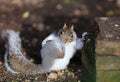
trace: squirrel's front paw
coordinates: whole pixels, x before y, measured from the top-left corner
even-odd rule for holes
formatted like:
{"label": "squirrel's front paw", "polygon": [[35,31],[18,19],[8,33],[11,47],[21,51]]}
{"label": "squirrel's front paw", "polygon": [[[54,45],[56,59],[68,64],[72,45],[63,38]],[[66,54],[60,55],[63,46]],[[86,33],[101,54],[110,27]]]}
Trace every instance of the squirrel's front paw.
{"label": "squirrel's front paw", "polygon": [[58,58],[63,58],[64,56],[64,48],[62,46],[62,52],[58,54]]}

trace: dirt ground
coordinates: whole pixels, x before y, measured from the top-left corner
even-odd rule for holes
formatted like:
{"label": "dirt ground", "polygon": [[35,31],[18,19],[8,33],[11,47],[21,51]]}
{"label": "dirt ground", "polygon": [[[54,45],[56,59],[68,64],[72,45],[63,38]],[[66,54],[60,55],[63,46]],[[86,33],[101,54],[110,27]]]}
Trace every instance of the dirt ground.
{"label": "dirt ground", "polygon": [[[93,2],[87,2],[87,0],[80,0],[80,3],[76,0],[50,0],[52,1],[46,0],[30,0],[0,0],[0,32],[7,29],[13,29],[21,32],[20,37],[21,35],[22,41],[23,47],[24,47],[26,51],[29,56],[30,57],[34,59],[36,64],[40,64],[41,62],[41,58],[39,54],[38,56],[41,47],[41,43],[44,38],[56,30],[58,30],[62,27],[65,22],[69,25],[74,24],[75,26],[75,30],[80,38],[81,34],[86,31],[89,32],[94,32],[96,29],[96,24],[93,18],[88,18],[95,15],[100,17],[101,13],[104,16],[119,16],[120,12],[119,11],[119,5],[117,1],[111,0],[105,1],[107,0],[101,1],[97,0],[92,3]],[[5,51],[5,47],[3,42],[1,39],[0,41],[0,81],[7,82],[19,82],[23,81],[27,82],[40,81],[46,81],[46,77],[47,75],[24,76],[18,75],[14,75],[6,71],[6,69],[3,65],[4,62],[3,57]],[[74,57],[76,58],[72,59],[71,63],[68,68],[69,68],[69,70],[66,74],[64,78],[60,78],[55,82],[67,82],[65,81],[72,82],[80,82],[82,75],[80,67],[81,67],[81,61],[79,57]],[[108,4],[105,3],[109,2],[108,3]]]}

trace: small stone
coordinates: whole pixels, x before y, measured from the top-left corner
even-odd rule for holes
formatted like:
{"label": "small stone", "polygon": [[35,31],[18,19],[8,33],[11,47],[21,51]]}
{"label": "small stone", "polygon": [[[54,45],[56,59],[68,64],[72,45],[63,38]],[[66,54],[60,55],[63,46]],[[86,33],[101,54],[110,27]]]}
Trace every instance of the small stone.
{"label": "small stone", "polygon": [[48,79],[52,79],[50,80],[54,79],[57,79],[58,75],[57,77],[57,73],[50,73],[47,78]]}
{"label": "small stone", "polygon": [[44,29],[44,24],[40,23],[38,25],[38,30],[43,31]]}
{"label": "small stone", "polygon": [[108,20],[108,17],[100,17],[100,21],[101,20],[105,21]]}
{"label": "small stone", "polygon": [[32,82],[29,80],[25,80],[25,82]]}
{"label": "small stone", "polygon": [[36,77],[35,80],[38,80],[39,78],[40,77]]}
{"label": "small stone", "polygon": [[75,9],[77,10],[74,10],[74,15],[79,16],[81,15],[81,11],[79,9]]}
{"label": "small stone", "polygon": [[113,26],[117,27],[120,25],[116,24]]}
{"label": "small stone", "polygon": [[116,39],[120,39],[118,36]]}
{"label": "small stone", "polygon": [[60,10],[62,9],[62,5],[61,4],[57,4],[56,7],[59,11]]}

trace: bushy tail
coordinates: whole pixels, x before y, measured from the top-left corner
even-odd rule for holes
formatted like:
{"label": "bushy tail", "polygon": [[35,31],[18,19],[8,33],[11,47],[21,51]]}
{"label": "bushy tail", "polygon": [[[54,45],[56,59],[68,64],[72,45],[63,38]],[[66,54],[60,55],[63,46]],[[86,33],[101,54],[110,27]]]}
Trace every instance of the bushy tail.
{"label": "bushy tail", "polygon": [[6,44],[6,51],[4,57],[4,62],[5,66],[7,69],[9,71],[13,73],[18,73],[16,70],[12,69],[12,68],[9,64],[8,58],[8,54],[11,54],[9,55],[14,54],[19,54],[20,57],[21,53],[20,51],[21,47],[21,40],[19,36],[19,33],[16,32],[12,30],[5,30],[7,31],[3,31],[2,34],[2,39],[5,40]]}
{"label": "bushy tail", "polygon": [[19,33],[16,32],[12,30],[6,30],[8,31],[4,31],[2,34],[2,36],[6,42],[7,45],[5,54],[4,58],[5,62],[5,66],[9,72],[10,71],[12,73],[17,73],[17,74],[21,73],[29,75],[38,74],[46,73],[50,71],[50,68],[54,62],[55,61],[53,60],[57,58],[57,54],[60,52],[55,43],[52,41],[46,43],[41,50],[41,53],[44,59],[42,62],[42,64],[38,65],[35,64],[31,62],[27,59],[26,58],[22,53],[21,50],[21,40],[19,36]]}

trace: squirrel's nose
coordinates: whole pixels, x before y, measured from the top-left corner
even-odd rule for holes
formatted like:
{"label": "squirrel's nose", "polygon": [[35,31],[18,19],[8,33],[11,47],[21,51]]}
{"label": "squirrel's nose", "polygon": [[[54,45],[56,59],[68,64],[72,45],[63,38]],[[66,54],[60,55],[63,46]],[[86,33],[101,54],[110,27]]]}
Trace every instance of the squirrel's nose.
{"label": "squirrel's nose", "polygon": [[69,39],[67,38],[65,38],[64,42],[67,43]]}

